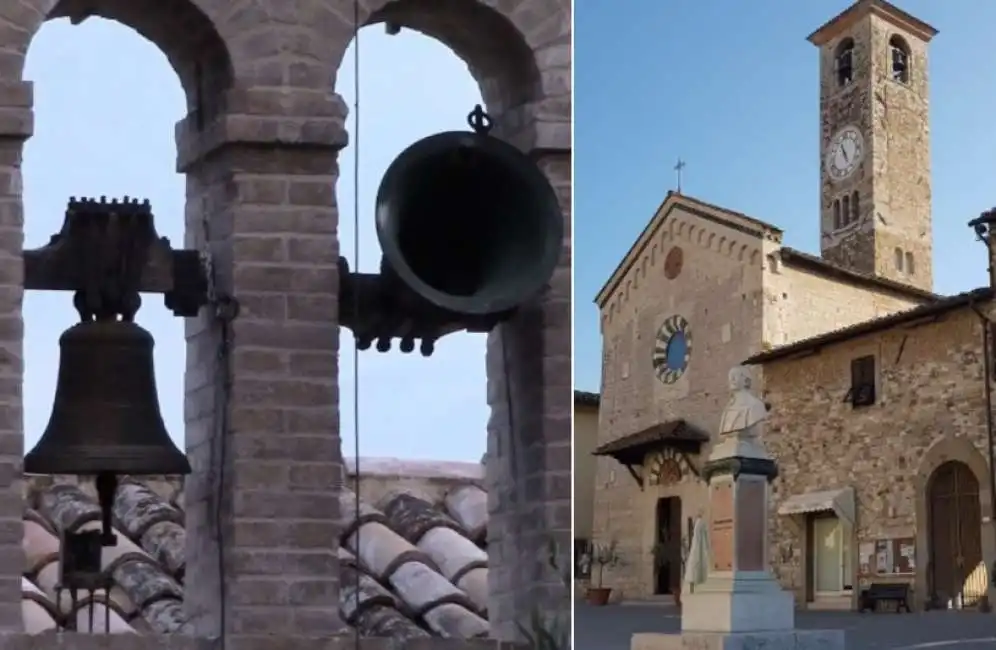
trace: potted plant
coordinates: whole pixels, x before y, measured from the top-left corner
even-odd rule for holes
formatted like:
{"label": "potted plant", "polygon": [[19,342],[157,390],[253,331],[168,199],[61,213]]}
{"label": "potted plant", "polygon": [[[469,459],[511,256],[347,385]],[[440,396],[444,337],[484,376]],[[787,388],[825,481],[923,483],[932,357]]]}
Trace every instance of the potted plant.
{"label": "potted plant", "polygon": [[618,565],[620,560],[617,549],[617,542],[613,540],[608,543],[593,543],[586,552],[588,563],[597,565],[597,586],[589,586],[586,593],[586,601],[592,605],[601,606],[607,605],[612,590],[602,586],[603,575],[605,567],[612,567]]}

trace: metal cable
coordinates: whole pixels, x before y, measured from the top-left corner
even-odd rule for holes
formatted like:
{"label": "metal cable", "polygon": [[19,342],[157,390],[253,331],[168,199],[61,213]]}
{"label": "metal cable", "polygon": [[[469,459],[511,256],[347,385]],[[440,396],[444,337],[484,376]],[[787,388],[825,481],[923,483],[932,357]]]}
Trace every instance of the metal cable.
{"label": "metal cable", "polygon": [[[353,256],[355,267],[358,273],[360,266],[360,236],[359,179],[360,157],[360,41],[359,36],[360,26],[360,0],[353,0],[354,81],[353,85],[354,101],[353,112],[354,116],[352,137],[354,146],[353,157],[353,195]],[[359,366],[359,349],[354,340],[353,355],[353,388],[354,478],[354,521],[359,522],[361,513],[360,490],[360,449]],[[354,572],[355,579],[354,604],[354,612],[358,612],[360,589],[360,572],[357,566]],[[356,526],[353,534],[355,541],[355,554],[359,564],[360,548],[360,526]],[[354,625],[354,650],[361,649],[360,631],[356,621]],[[355,291],[354,316],[359,323],[360,291]]]}
{"label": "metal cable", "polygon": [[203,246],[201,258],[207,280],[207,300],[213,322],[220,329],[215,361],[214,394],[214,431],[209,453],[209,472],[214,474],[215,481],[214,500],[214,524],[217,543],[217,553],[219,588],[219,637],[221,650],[225,650],[227,639],[227,601],[228,591],[224,571],[226,560],[222,503],[224,498],[225,470],[227,450],[226,437],[228,426],[228,415],[231,380],[228,365],[230,353],[230,336],[229,321],[231,313],[224,308],[220,301],[217,286],[217,276],[211,253],[210,217],[205,215],[202,222],[203,236]]}

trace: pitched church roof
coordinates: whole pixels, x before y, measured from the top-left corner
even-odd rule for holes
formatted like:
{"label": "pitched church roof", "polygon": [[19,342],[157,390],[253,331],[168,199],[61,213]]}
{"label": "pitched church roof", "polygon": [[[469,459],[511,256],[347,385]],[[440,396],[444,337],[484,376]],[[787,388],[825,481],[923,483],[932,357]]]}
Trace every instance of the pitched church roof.
{"label": "pitched church roof", "polygon": [[684,211],[697,217],[743,233],[760,238],[767,238],[777,242],[781,241],[783,231],[774,225],[738,212],[677,192],[669,190],[664,200],[631,247],[595,297],[595,303],[601,307],[607,300],[628,270],[636,261],[643,248],[657,229],[668,217],[674,209],[679,207]]}
{"label": "pitched church roof", "polygon": [[[657,229],[677,207],[694,216],[755,237],[781,243],[783,231],[774,225],[739,212],[673,191],[668,191],[666,198],[617,267],[595,297],[595,302],[600,308],[604,305],[627,272],[637,260],[641,251]],[[848,284],[925,301],[932,301],[941,297],[936,294],[891,280],[857,272],[835,264],[816,256],[788,247],[780,247],[781,262],[787,266],[801,269]]]}
{"label": "pitched church roof", "polygon": [[858,0],[847,9],[833,18],[809,35],[807,40],[817,46],[821,46],[831,41],[852,26],[856,22],[870,13],[875,15],[891,23],[895,26],[919,38],[925,42],[929,42],[938,32],[937,29],[888,2],[884,0]]}

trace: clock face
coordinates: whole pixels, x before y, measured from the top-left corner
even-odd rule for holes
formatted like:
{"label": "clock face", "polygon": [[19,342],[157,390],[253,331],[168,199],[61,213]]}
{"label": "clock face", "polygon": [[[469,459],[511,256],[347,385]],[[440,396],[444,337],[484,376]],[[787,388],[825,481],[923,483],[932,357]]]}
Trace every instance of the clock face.
{"label": "clock face", "polygon": [[836,182],[846,179],[857,169],[863,159],[865,151],[864,140],[860,130],[854,126],[847,126],[840,130],[830,141],[827,147],[825,156],[825,169],[831,180]]}
{"label": "clock face", "polygon": [[687,368],[691,353],[692,338],[688,321],[680,315],[673,315],[664,321],[657,332],[652,362],[656,377],[665,384],[673,384],[684,374]]}

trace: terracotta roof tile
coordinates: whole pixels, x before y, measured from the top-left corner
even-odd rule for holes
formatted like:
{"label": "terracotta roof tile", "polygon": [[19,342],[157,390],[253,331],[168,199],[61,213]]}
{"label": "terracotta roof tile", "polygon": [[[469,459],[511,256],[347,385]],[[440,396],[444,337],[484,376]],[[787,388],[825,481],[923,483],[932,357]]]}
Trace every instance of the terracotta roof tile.
{"label": "terracotta roof tile", "polygon": [[[344,621],[366,636],[409,638],[436,636],[475,638],[488,636],[487,610],[486,493],[478,484],[484,472],[474,463],[434,464],[382,459],[381,463],[361,461],[362,476],[397,477],[398,488],[388,490],[373,504],[361,500],[359,519],[355,515],[355,493],[347,489],[341,496],[345,527],[340,549],[341,573],[340,612]],[[188,630],[182,604],[186,546],[181,482],[177,479],[124,480],[113,505],[118,545],[104,550],[102,568],[114,580],[110,593],[72,603],[68,594],[56,595],[59,570],[59,531],[99,528],[99,512],[91,483],[71,477],[29,477],[27,482],[23,545],[26,561],[22,590],[22,609],[27,633],[35,634],[72,627],[82,631],[92,630],[115,633],[180,633]],[[450,485],[431,494],[413,487],[419,482],[403,480],[406,475]]]}

